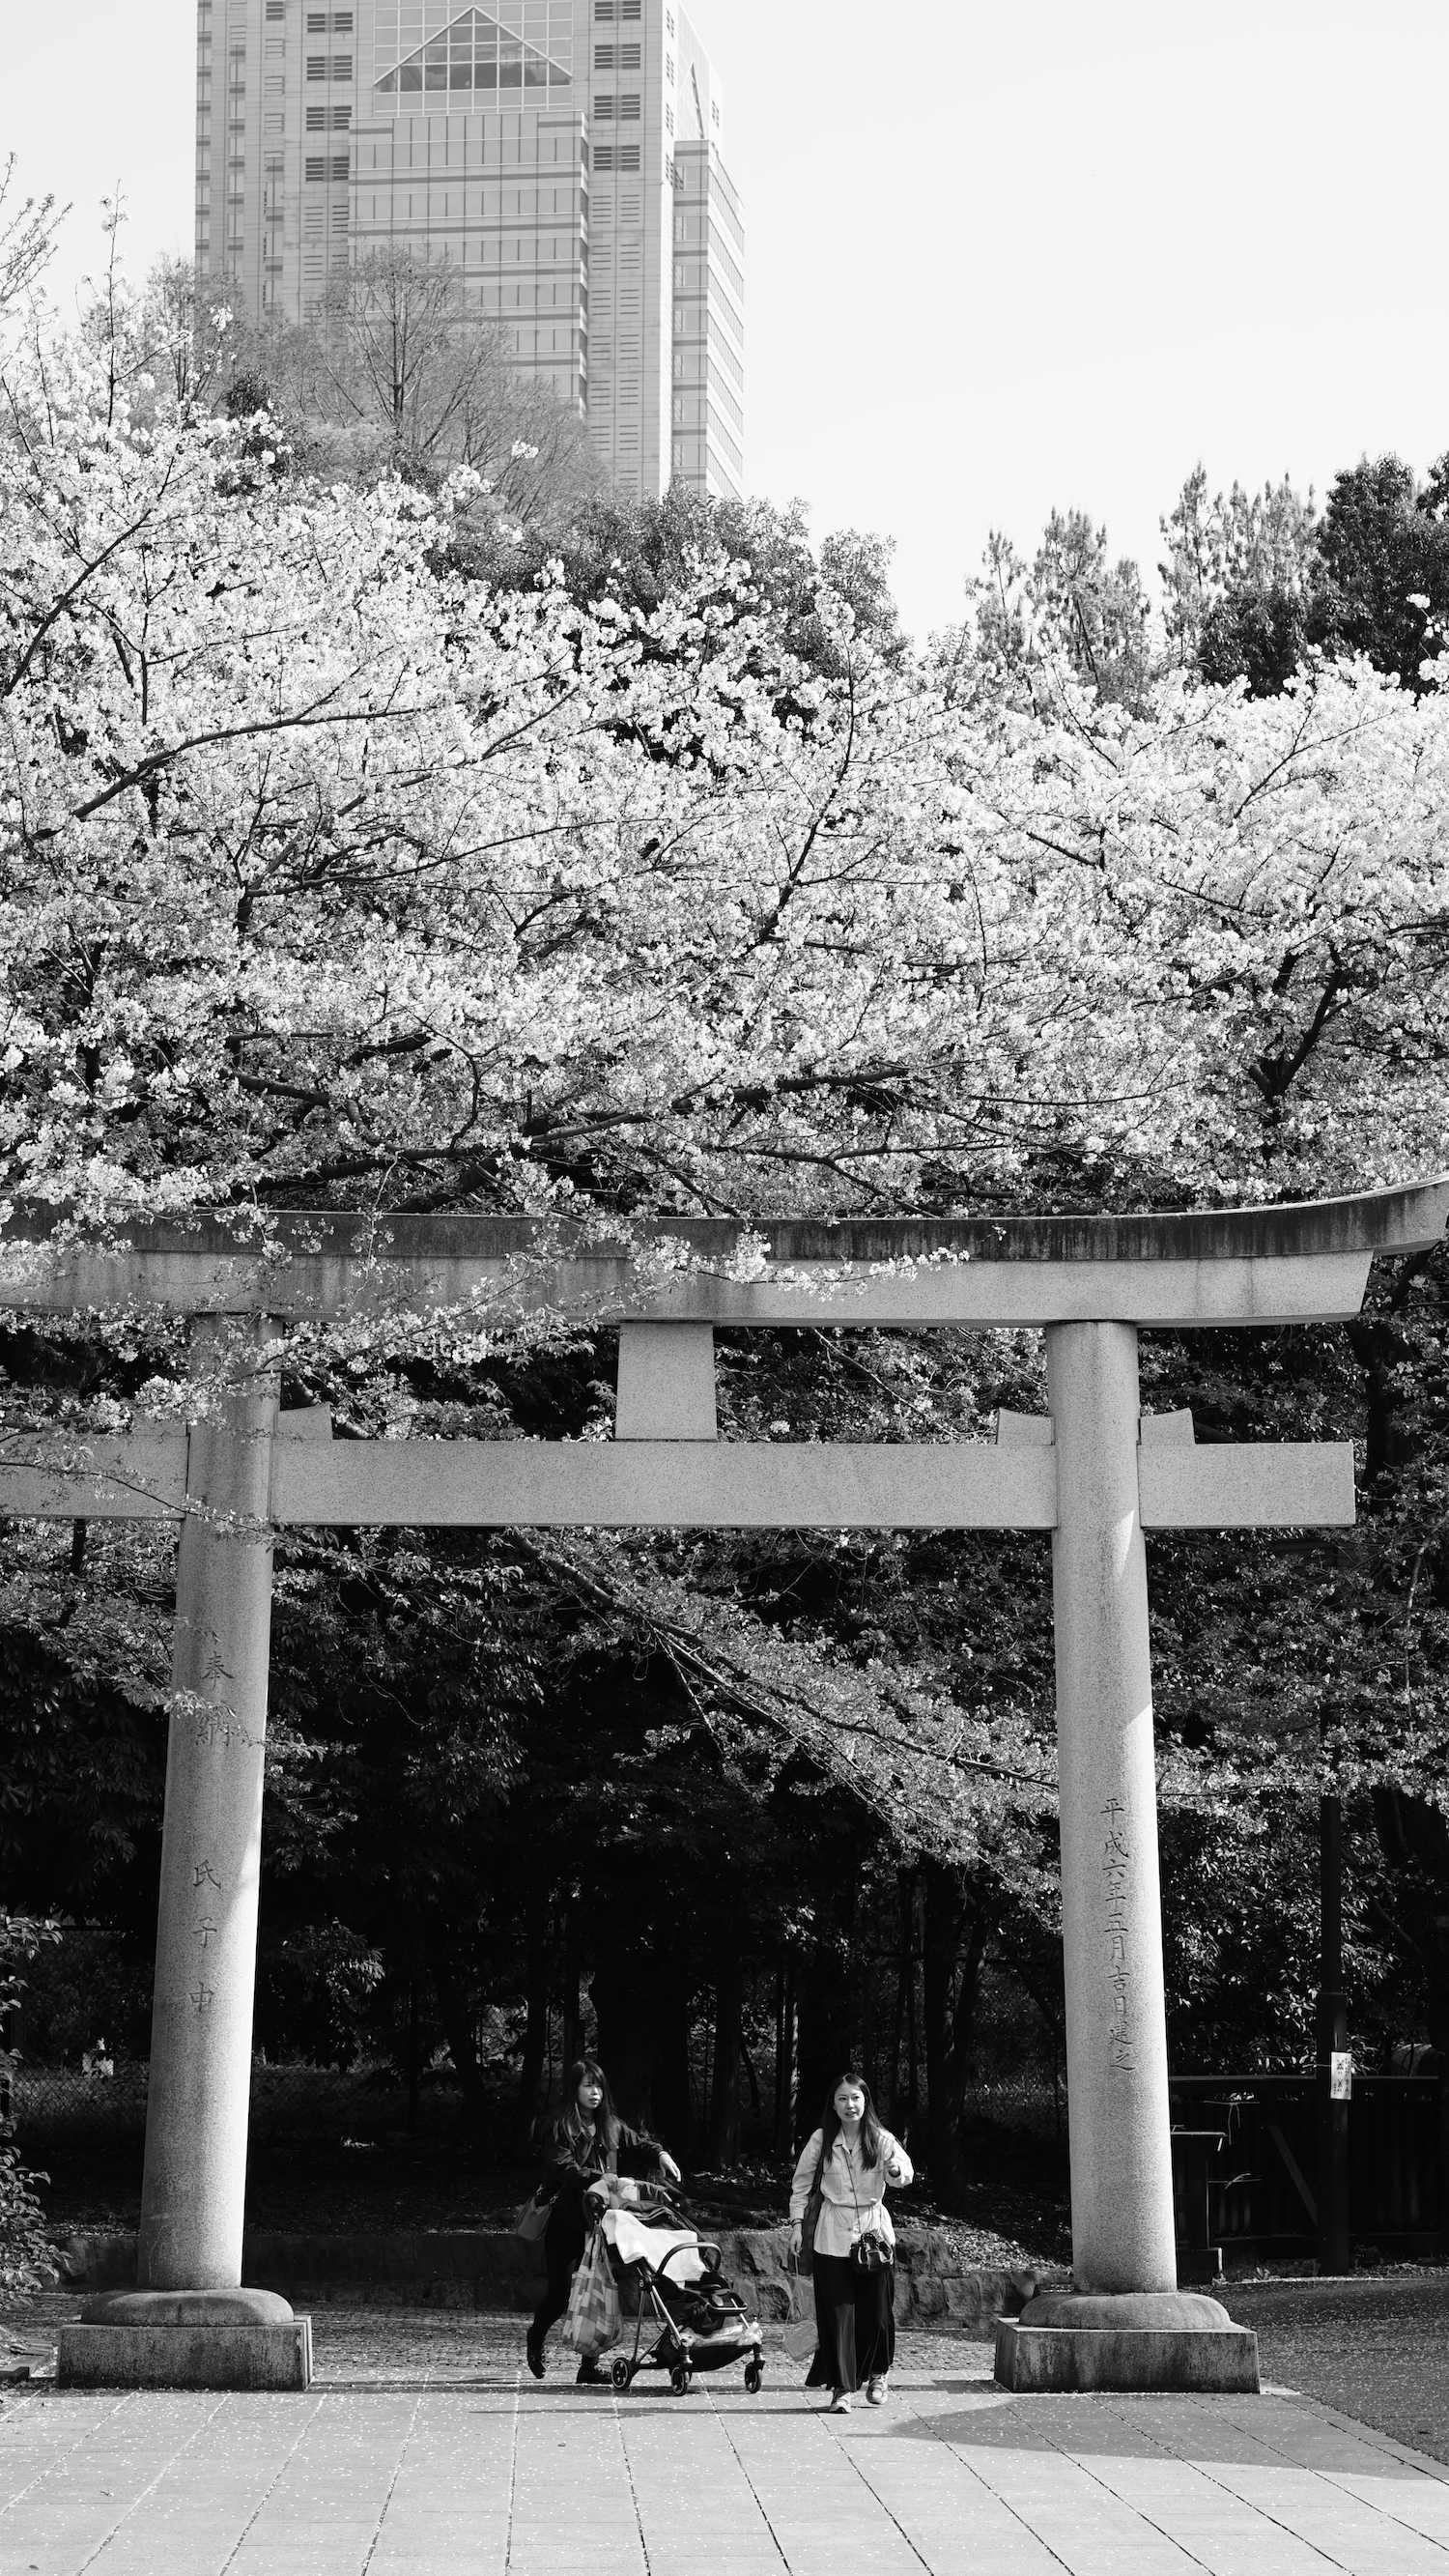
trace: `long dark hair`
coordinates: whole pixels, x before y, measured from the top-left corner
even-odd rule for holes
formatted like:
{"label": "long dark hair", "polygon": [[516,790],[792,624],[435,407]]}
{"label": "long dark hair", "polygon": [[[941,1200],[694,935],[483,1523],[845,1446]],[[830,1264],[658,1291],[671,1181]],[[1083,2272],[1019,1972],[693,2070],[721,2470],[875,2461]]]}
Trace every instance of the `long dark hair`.
{"label": "long dark hair", "polygon": [[864,2095],[865,2108],[860,2130],[862,2164],[872,2169],[879,2162],[882,2130],[869,2085],[863,2075],[855,2070],[845,2070],[834,2079],[827,2096],[821,2123],[825,2156],[828,2158],[841,2131],[841,2122],[835,2108],[835,2094],[844,2083],[858,2089]]}
{"label": "long dark hair", "polygon": [[594,2131],[606,2149],[613,2152],[619,2144],[620,2122],[607,2077],[596,2060],[582,2058],[571,2065],[565,2078],[565,2101],[556,2126],[558,2133],[580,2140],[587,2134],[578,2101],[579,2088],[587,2080],[600,2086],[601,2099],[594,2115]]}

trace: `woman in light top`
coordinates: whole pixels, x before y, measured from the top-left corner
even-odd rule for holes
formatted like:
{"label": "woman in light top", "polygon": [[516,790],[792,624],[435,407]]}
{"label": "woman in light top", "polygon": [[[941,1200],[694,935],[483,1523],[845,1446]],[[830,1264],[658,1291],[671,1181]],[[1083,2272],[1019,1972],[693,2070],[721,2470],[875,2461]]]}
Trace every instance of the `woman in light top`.
{"label": "woman in light top", "polygon": [[807,2202],[818,2187],[822,2197],[811,2250],[819,2345],[805,2385],[832,2389],[832,2412],[849,2413],[852,2394],[864,2379],[869,2404],[885,2404],[895,2342],[893,2263],[862,2270],[851,2259],[855,2241],[874,2232],[894,2247],[894,2230],[884,2197],[888,2182],[902,2189],[915,2179],[906,2149],[879,2122],[865,2078],[851,2070],[837,2080],[821,2121],[802,2151],[792,2185],[790,2251],[799,2254]]}

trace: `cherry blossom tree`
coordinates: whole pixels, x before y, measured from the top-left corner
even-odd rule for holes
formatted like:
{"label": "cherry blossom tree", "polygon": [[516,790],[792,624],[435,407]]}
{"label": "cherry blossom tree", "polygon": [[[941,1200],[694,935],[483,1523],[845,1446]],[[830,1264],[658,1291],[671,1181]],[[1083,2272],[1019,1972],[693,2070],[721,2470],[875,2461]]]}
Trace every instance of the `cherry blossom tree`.
{"label": "cherry blossom tree", "polygon": [[[903,654],[821,583],[808,658],[738,568],[712,558],[649,604],[469,578],[468,528],[498,522],[499,498],[466,472],[427,495],[397,480],[334,487],[281,465],[270,423],[195,418],[167,382],[43,330],[5,356],[0,389],[0,1199],[11,1220],[118,1229],[137,1208],[231,1207],[250,1223],[283,1206],[475,1207],[600,1220],[723,1210],[764,1231],[779,1212],[1231,1203],[1420,1175],[1443,1161],[1448,716],[1437,685],[1417,698],[1365,664],[1319,665],[1264,700],[1174,672],[1113,703],[1045,653],[1011,691],[964,679],[960,656]],[[643,1638],[712,1725],[813,1764],[913,1857],[1024,1889],[1050,1930],[1048,1705],[1041,1678],[975,1696],[946,1650],[838,1653],[833,1610],[784,1633],[738,1577],[577,1542],[546,1568],[621,1639]],[[397,1320],[290,1338],[278,1356],[295,1388],[339,1401],[357,1429],[512,1430],[482,1381],[499,1348],[476,1324],[432,1336],[422,1390]],[[7,1541],[13,1616],[63,1655],[164,1697],[165,1576],[144,1534],[115,1532],[70,1576],[31,1534]],[[1168,1726],[1163,1794],[1221,1822],[1270,1778],[1286,1800],[1318,1776],[1325,1730],[1239,1727],[1224,1653]],[[76,1425],[179,1399],[176,1339],[128,1317],[102,1327],[103,1363],[56,1402]],[[1415,1662],[1414,1777],[1430,1780],[1444,1733],[1437,1656]],[[1340,1752],[1364,1787],[1403,1774],[1399,1735],[1363,1724]],[[933,1386],[919,1389],[940,1437],[980,1427]],[[24,1387],[27,1419],[44,1414],[56,1336]],[[1275,1712],[1328,1707],[1287,1675]],[[436,1570],[408,1559],[419,1598]]]}

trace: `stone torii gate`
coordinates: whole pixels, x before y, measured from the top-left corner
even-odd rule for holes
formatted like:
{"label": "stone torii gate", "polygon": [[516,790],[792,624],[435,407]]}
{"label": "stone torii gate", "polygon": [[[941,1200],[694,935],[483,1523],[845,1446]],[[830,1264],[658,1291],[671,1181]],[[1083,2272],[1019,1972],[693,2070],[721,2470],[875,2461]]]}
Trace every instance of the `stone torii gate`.
{"label": "stone torii gate", "polygon": [[[1196,1447],[1190,1414],[1139,1415],[1138,1331],[1332,1322],[1358,1313],[1373,1258],[1437,1245],[1449,1216],[1449,1181],[1336,1201],[1216,1214],[775,1224],[759,1275],[736,1276],[737,1227],[682,1219],[656,1230],[693,1257],[672,1275],[512,1218],[285,1214],[266,1252],[249,1252],[226,1216],[139,1225],[116,1252],[55,1252],[8,1237],[0,1303],[39,1313],[158,1305],[189,1316],[198,1365],[229,1369],[226,1398],[189,1428],[153,1426],[67,1454],[53,1441],[12,1442],[0,1457],[0,1513],[45,1519],[158,1517],[178,1524],[177,1597],[138,2287],[94,2302],[62,2341],[62,2374],[96,2384],[307,2385],[310,2330],[277,2296],[240,2287],[274,1530],[296,1525],[1036,1528],[1052,1532],[1074,2285],[998,2331],[997,2374],[1012,2386],[1257,2386],[1256,2345],[1214,2301],[1176,2290],[1145,1546],[1147,1529],[1351,1525],[1355,1512],[1352,1444]],[[473,1303],[481,1319],[546,1307],[620,1326],[616,1435],[612,1443],[335,1442],[325,1413],[281,1413],[266,1346],[273,1325],[375,1311],[424,1316]],[[1049,1414],[1000,1417],[996,1445],[733,1444],[717,1440],[712,1331],[805,1326],[1044,1328]]]}

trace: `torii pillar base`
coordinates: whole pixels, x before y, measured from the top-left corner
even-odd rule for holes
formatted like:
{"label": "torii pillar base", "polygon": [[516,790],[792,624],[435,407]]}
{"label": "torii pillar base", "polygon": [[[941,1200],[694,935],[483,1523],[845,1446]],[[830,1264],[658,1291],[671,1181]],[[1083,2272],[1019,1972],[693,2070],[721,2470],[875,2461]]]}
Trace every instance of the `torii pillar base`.
{"label": "torii pillar base", "polygon": [[1108,2391],[1260,2394],[1257,2336],[1253,2331],[1236,2326],[1216,2299],[1178,2291],[1108,2295],[1044,2294],[1030,2300],[1018,2318],[997,2323],[995,2381],[1016,2393]]}
{"label": "torii pillar base", "polygon": [[312,2380],[311,2320],[296,2317],[286,2299],[262,2289],[217,2291],[119,2291],[87,2301],[79,2323],[60,2328],[57,2379],[62,2386],[114,2388],[191,2388],[220,2391],[306,2391]]}

